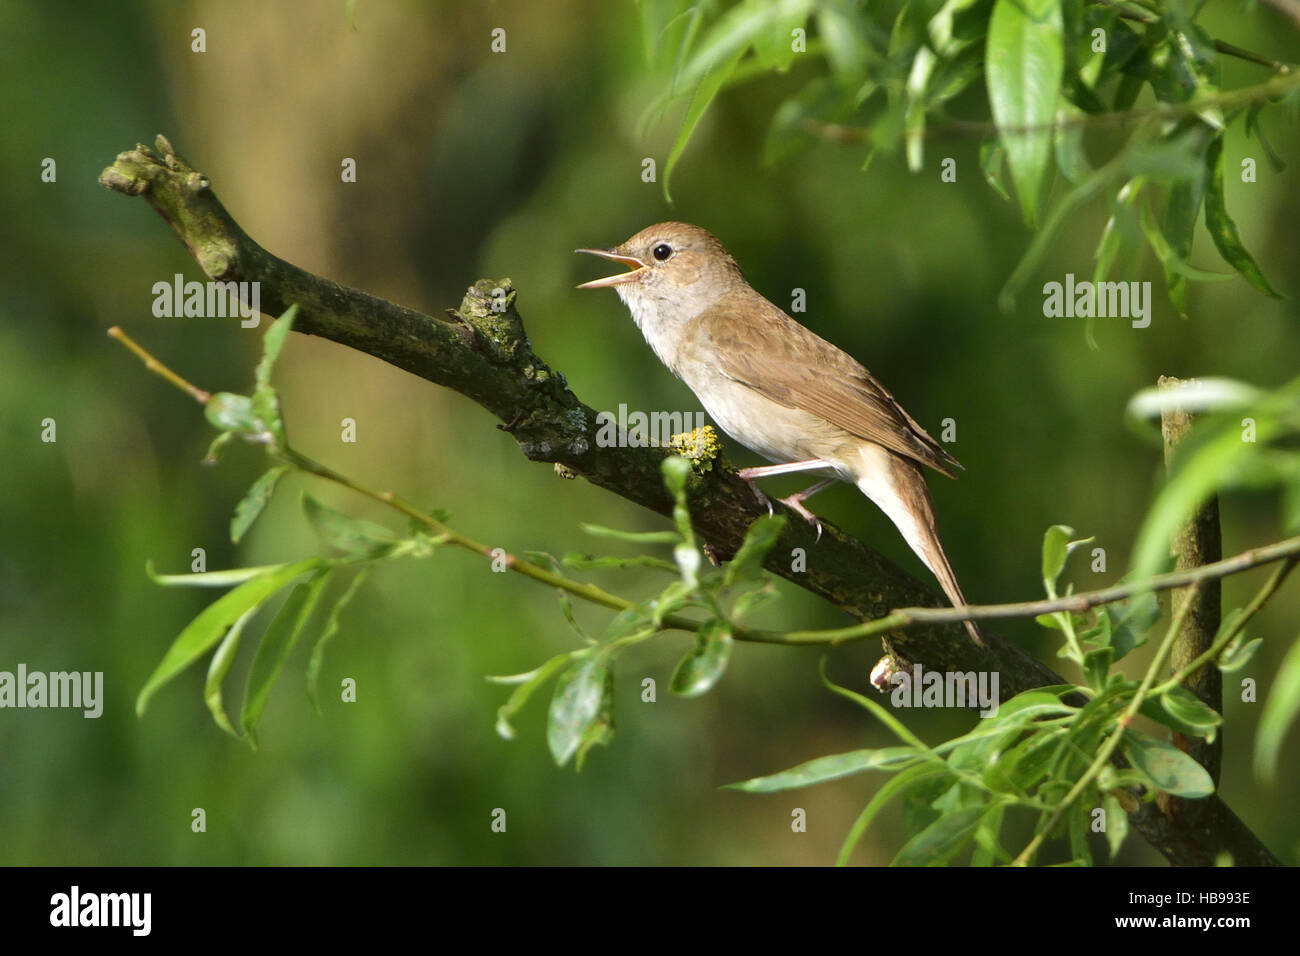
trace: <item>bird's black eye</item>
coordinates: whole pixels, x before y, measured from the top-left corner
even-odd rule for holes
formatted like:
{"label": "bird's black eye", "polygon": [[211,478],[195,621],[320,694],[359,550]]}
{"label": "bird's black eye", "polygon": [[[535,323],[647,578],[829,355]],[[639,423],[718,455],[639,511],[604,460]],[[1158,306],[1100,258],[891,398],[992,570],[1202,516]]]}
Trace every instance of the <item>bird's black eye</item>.
{"label": "bird's black eye", "polygon": [[671,257],[673,253],[673,249],[667,244],[661,243],[654,248],[652,253],[655,259],[662,262]]}

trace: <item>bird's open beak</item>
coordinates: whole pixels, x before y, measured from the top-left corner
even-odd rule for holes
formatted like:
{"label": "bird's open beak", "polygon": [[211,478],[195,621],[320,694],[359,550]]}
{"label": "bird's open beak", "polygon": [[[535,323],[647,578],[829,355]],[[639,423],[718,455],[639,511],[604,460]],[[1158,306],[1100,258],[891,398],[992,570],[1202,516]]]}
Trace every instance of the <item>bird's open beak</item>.
{"label": "bird's open beak", "polygon": [[577,289],[588,289],[609,287],[637,280],[644,270],[648,268],[647,264],[635,257],[619,254],[608,250],[592,249],[577,249],[576,252],[590,254],[621,263],[629,267],[631,271],[591,281],[578,285]]}

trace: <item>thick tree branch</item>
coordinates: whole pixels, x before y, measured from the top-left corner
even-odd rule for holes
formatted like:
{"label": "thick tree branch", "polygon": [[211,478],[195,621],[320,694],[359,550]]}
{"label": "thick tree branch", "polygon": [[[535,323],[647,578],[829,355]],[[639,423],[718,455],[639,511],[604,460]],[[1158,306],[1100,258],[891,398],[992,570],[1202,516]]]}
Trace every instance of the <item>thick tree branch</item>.
{"label": "thick tree branch", "polygon": [[[605,448],[597,443],[596,412],[571,393],[564,379],[533,352],[518,314],[509,280],[478,281],[449,320],[431,317],[313,275],[275,257],[251,240],[218,201],[205,177],[178,156],[161,135],[154,151],[142,145],[123,153],[100,176],[101,183],[124,194],[142,196],[176,232],[211,280],[260,282],[262,311],[277,314],[296,302],[301,310],[294,330],[347,345],[465,395],[497,417],[530,460],[550,463],[663,515],[671,514],[671,501],[662,484],[659,465],[669,448]],[[767,560],[768,570],[820,596],[860,620],[880,619],[892,608],[943,606],[936,591],[826,521],[820,542],[811,527],[791,512],[787,529]],[[928,669],[947,671],[998,670],[1004,699],[1031,688],[1064,682],[1050,668],[986,630],[987,649],[975,646],[959,623],[927,623],[888,635],[887,646],[900,669],[919,661]],[[1204,831],[1181,831],[1146,803],[1132,815],[1137,829],[1172,862],[1209,861],[1226,849],[1240,865],[1278,862],[1215,795],[1206,801],[1210,820]],[[689,492],[692,519],[700,536],[722,557],[735,552],[752,520],[767,512],[732,471],[715,466],[692,481]],[[808,570],[795,572],[790,554],[797,547],[805,550]]]}
{"label": "thick tree branch", "polygon": [[[1174,594],[1173,610],[1177,614],[1184,603],[1191,602],[1180,636],[1174,647],[1170,662],[1173,669],[1179,671],[1202,655],[1213,643],[1221,622],[1221,586],[1219,580],[1206,580],[1199,589]],[[1219,561],[1222,555],[1218,500],[1212,496],[1177,534],[1173,543],[1177,570],[1196,568]],[[1220,733],[1211,744],[1200,738],[1175,733],[1173,742],[1204,766],[1217,786],[1220,778],[1224,736]],[[1178,446],[1191,428],[1192,416],[1182,408],[1169,408],[1162,411],[1161,422],[1166,465],[1171,465]],[[1214,711],[1222,713],[1222,673],[1215,667],[1203,667],[1189,678],[1185,686]],[[1195,801],[1178,800],[1170,811],[1196,814]],[[1162,376],[1158,383],[1161,389],[1177,388],[1184,384],[1180,379]]]}

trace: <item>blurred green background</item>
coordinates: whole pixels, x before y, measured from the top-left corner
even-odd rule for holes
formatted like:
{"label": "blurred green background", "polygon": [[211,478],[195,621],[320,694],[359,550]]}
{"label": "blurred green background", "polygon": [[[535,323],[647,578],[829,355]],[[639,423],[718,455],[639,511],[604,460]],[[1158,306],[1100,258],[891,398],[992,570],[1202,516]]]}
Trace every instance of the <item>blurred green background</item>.
{"label": "blurred green background", "polygon": [[[818,651],[743,645],[714,693],[686,702],[667,693],[667,676],[690,639],[669,634],[621,658],[617,738],[578,774],[552,765],[544,743],[545,694],[521,716],[513,743],[494,735],[495,711],[508,693],[482,677],[528,670],[574,642],[549,591],[456,551],[374,573],[349,609],[325,662],[324,687],[355,677],[358,703],[328,699],[321,719],[305,699],[302,645],[272,695],[257,754],[215,728],[201,699],[202,666],[175,681],[138,720],[133,699],[171,640],[213,593],[158,588],[144,577],[145,561],[182,572],[201,546],[211,569],[294,559],[320,550],[298,509],[305,481],[291,477],[242,547],[228,543],[229,513],[265,463],[260,450],[234,447],[216,469],[199,466],[212,434],[197,408],[103,335],[116,323],[193,381],[211,390],[248,388],[262,336],[229,321],[153,318],[151,285],[200,270],[147,204],[102,189],[95,179],[118,152],[162,132],[210,181],[233,216],[268,250],[314,272],[433,314],[454,306],[477,277],[512,277],[534,346],[594,408],[698,409],[692,395],[657,363],[613,294],[573,290],[602,271],[570,250],[614,243],[657,220],[684,219],[706,226],[730,246],[754,286],[784,307],[796,286],[808,291],[806,323],[864,361],[930,432],[955,417],[961,480],[932,482],[948,550],[973,602],[1038,597],[1039,540],[1046,525],[1068,523],[1107,549],[1108,572],[1071,569],[1080,589],[1117,579],[1161,469],[1159,447],[1122,424],[1126,400],[1161,374],[1230,376],[1273,387],[1300,370],[1296,301],[1270,301],[1239,280],[1191,287],[1191,320],[1176,318],[1150,256],[1136,271],[1156,292],[1151,328],[1099,321],[1100,351],[1087,349],[1081,320],[1043,318],[1035,287],[1006,315],[994,300],[1031,235],[979,174],[976,137],[930,140],[924,173],[908,175],[901,156],[881,156],[863,173],[864,148],[826,143],[771,169],[760,161],[773,110],[820,68],[811,63],[722,94],[674,174],[674,207],[640,177],[642,157],[667,158],[679,113],[639,137],[637,122],[666,79],[647,67],[636,6],[626,2],[357,3],[355,32],[340,3],[217,1],[98,4],[0,2],[0,68],[5,96],[0,286],[0,669],[103,670],[107,704],[98,721],[70,711],[0,711],[0,862],[8,864],[826,864],[880,778],[857,777],[792,794],[750,796],[717,787],[834,751],[887,743],[881,727],[817,683]],[[591,549],[579,521],[648,530],[664,526],[656,515],[522,458],[510,437],[470,401],[334,344],[293,335],[277,370],[288,422],[299,448],[360,480],[451,511],[457,529],[514,551]],[[1300,291],[1300,173],[1275,174],[1236,124],[1227,136],[1228,205],[1267,275],[1292,296]],[[1259,708],[1228,695],[1223,797],[1277,853],[1294,864],[1300,844],[1295,761],[1269,790],[1252,780],[1248,750]],[[1292,61],[1300,48],[1270,14],[1223,2],[1201,19],[1215,36]],[[893,527],[850,486],[820,496],[818,511],[923,576]],[[1095,204],[1076,217],[1055,244],[1037,282],[1089,275],[1106,210]],[[1222,503],[1225,554],[1281,537],[1272,498],[1237,494]],[[1295,585],[1261,614],[1254,632],[1271,638],[1249,669],[1264,696],[1300,613]],[[783,584],[770,627],[843,625],[842,614]],[[861,690],[880,648],[863,644],[831,652],[830,675]],[[897,807],[877,822],[857,861],[884,864],[903,842]],[[966,714],[909,713],[907,722],[932,742],[962,731]],[[1002,628],[1050,661],[1056,645],[1032,622]],[[381,511],[316,484],[312,493],[356,515],[390,521]],[[629,597],[647,593],[653,581],[631,572],[596,577]],[[1297,129],[1274,121],[1269,131],[1282,156],[1296,157]],[[1225,60],[1224,87],[1260,80],[1257,67]],[[1225,606],[1244,603],[1260,573],[1226,582]],[[1259,159],[1259,182],[1247,186],[1231,174],[1248,154]],[[1121,860],[1149,864],[1161,858],[1133,837]],[[1192,261],[1224,270],[1202,231]],[[957,183],[940,183],[938,159],[957,159]],[[358,421],[358,442],[339,442],[340,420]],[[808,833],[790,832],[794,806],[808,810]],[[357,159],[358,182],[340,183],[342,158]],[[642,678],[658,680],[657,703],[639,701]],[[207,810],[207,833],[190,832],[192,808]],[[207,53],[190,52],[192,28],[206,29]],[[57,160],[57,183],[40,182],[43,158]],[[507,53],[489,51],[495,27],[507,30]],[[39,440],[44,418],[57,420],[57,443]],[[507,833],[489,829],[496,807],[508,811]],[[237,702],[244,662],[226,691]],[[606,613],[578,608],[593,628]]]}

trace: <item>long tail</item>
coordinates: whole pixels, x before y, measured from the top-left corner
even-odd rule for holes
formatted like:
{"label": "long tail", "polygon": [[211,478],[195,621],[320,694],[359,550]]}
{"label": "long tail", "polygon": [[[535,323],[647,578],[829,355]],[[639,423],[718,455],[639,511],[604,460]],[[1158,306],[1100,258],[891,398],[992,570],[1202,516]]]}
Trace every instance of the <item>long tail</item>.
{"label": "long tail", "polygon": [[[857,487],[891,519],[911,548],[936,577],[953,606],[965,606],[967,602],[942,545],[935,518],[932,498],[922,470],[918,464],[891,453],[878,446],[870,445],[863,452]],[[986,646],[974,622],[966,621],[965,625],[973,641],[981,647]]]}

